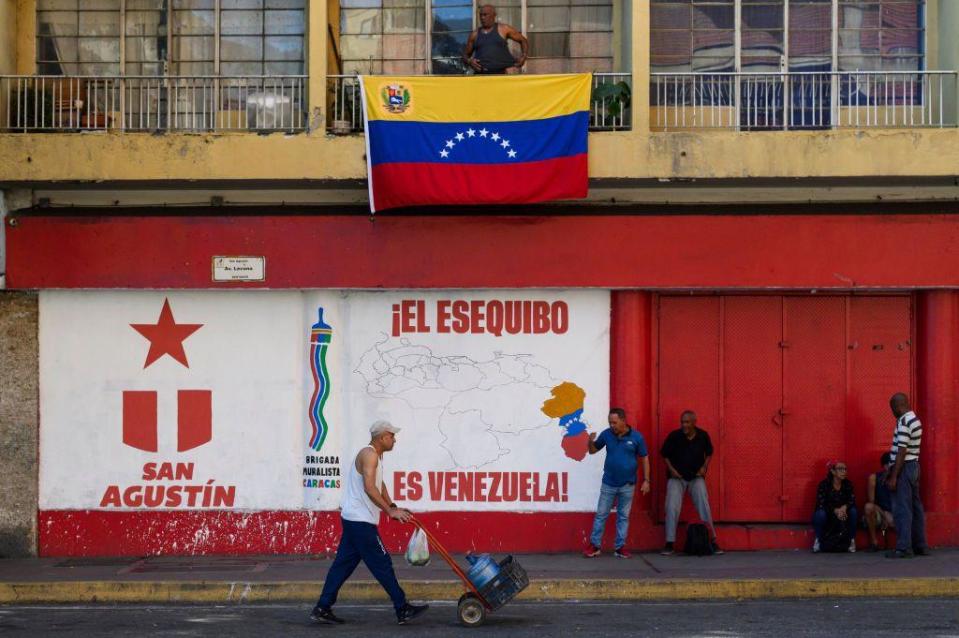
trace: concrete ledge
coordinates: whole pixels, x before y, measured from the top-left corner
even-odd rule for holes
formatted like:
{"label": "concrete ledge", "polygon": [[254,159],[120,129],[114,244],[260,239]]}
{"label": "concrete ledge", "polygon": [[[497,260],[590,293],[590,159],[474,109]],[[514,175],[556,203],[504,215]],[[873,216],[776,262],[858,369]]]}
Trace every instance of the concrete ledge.
{"label": "concrete ledge", "polygon": [[[569,579],[535,580],[519,598],[528,601],[596,600],[667,600],[690,599],[713,600],[847,597],[959,597],[959,578],[886,578],[882,579],[765,579],[743,580],[675,580],[607,579],[575,580]],[[0,604],[81,603],[203,603],[312,602],[319,596],[321,582],[247,582],[179,581],[161,582],[74,581],[70,582],[44,582],[0,583]],[[463,592],[462,585],[447,581],[404,581],[403,585],[410,598],[417,600],[456,600]],[[356,602],[386,602],[386,596],[378,583],[371,581],[355,581],[346,584],[340,594],[340,600]]]}

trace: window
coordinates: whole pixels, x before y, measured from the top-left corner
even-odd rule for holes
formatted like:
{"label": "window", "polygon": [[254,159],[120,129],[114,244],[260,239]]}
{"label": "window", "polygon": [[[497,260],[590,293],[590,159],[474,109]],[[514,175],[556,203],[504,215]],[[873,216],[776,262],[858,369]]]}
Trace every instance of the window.
{"label": "window", "polygon": [[653,0],[651,11],[651,63],[653,72],[716,72],[733,70],[735,62],[735,9],[733,0],[694,0],[676,1]]}
{"label": "window", "polygon": [[914,71],[923,69],[924,37],[923,2],[916,0],[840,0],[839,23],[839,70],[848,71],[864,70]]}
{"label": "window", "polygon": [[295,75],[304,73],[305,49],[305,0],[37,0],[37,64],[39,73],[57,75],[175,75],[186,76]]}
{"label": "window", "polygon": [[[798,71],[914,71],[923,69],[924,49],[924,0],[651,0],[651,59],[653,72],[692,72],[703,73],[725,71],[779,72],[783,70]],[[838,15],[837,33],[834,39],[833,11]]]}
{"label": "window", "polygon": [[[403,74],[458,74],[467,71],[460,57],[470,34],[478,25],[477,11],[479,3],[474,0],[340,0],[340,52],[344,73]],[[496,4],[498,21],[513,25],[529,38],[530,56],[526,68],[531,73],[590,71],[612,71],[614,55],[613,0],[502,0]],[[514,55],[519,55],[519,47],[510,42]]]}

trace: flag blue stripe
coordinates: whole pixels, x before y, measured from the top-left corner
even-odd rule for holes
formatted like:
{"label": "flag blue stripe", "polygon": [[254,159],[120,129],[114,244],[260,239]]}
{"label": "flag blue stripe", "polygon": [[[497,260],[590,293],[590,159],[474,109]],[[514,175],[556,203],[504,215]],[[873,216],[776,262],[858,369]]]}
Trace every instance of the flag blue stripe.
{"label": "flag blue stripe", "polygon": [[369,138],[371,164],[422,162],[461,164],[504,164],[545,160],[587,153],[588,125],[589,113],[582,111],[567,115],[544,119],[512,122],[429,123],[386,120],[373,120],[368,122],[367,134]]}

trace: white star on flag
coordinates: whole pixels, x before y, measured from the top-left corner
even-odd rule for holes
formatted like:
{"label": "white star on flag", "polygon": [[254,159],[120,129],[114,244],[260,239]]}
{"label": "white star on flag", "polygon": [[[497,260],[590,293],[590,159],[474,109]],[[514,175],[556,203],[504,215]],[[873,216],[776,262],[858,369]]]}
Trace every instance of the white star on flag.
{"label": "white star on flag", "polygon": [[469,138],[470,136],[471,138],[475,136],[475,130],[471,128],[466,131],[466,132]]}
{"label": "white star on flag", "polygon": [[453,148],[455,144],[452,140],[447,140],[446,143],[446,147],[449,148]]}
{"label": "white star on flag", "polygon": [[464,139],[464,137],[463,133],[459,132],[458,131],[454,138],[458,141],[463,141]]}
{"label": "white star on flag", "polygon": [[448,157],[449,153],[447,150],[444,149],[440,151],[440,154],[441,158],[445,158]]}
{"label": "white star on flag", "polygon": [[516,151],[511,149],[511,150],[508,151],[508,157],[511,158],[515,158],[517,154]]}
{"label": "white star on flag", "polygon": [[479,131],[481,137],[487,137],[488,131],[484,128]]}
{"label": "white star on flag", "polygon": [[491,137],[492,140],[494,141],[498,141],[500,138],[499,134],[495,132],[494,132]]}
{"label": "white star on flag", "polygon": [[508,140],[504,140],[501,142],[501,146],[504,148],[506,148],[510,146],[510,142]]}

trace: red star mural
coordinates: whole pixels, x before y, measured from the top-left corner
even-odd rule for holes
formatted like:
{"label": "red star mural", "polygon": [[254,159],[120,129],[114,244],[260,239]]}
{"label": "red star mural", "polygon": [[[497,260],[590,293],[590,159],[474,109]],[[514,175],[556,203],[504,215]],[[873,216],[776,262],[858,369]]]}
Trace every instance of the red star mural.
{"label": "red star mural", "polygon": [[170,356],[186,367],[190,367],[183,347],[183,341],[204,325],[202,324],[177,324],[174,319],[168,299],[165,299],[157,324],[130,324],[130,326],[151,342],[144,366],[146,368],[165,354]]}

